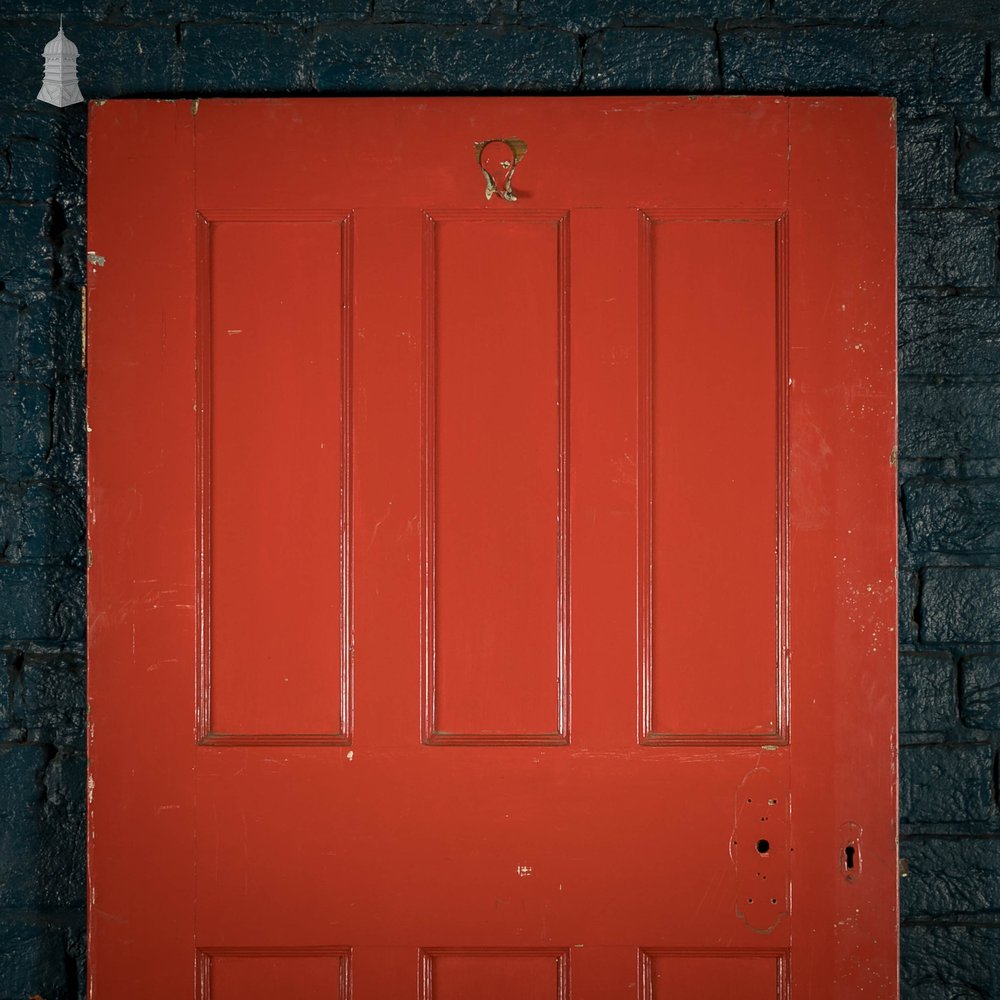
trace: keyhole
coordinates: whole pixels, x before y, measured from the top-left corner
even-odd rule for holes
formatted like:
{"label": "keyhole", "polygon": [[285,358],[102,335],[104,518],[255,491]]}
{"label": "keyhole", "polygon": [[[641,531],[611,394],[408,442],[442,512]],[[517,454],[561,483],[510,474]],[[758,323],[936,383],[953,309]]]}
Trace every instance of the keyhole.
{"label": "keyhole", "polygon": [[759,854],[763,855],[768,853],[769,849],[769,841],[765,839],[761,839],[757,841],[756,848]]}
{"label": "keyhole", "polygon": [[854,845],[847,845],[845,849],[845,862],[847,870],[853,870],[855,866],[855,861],[856,849]]}

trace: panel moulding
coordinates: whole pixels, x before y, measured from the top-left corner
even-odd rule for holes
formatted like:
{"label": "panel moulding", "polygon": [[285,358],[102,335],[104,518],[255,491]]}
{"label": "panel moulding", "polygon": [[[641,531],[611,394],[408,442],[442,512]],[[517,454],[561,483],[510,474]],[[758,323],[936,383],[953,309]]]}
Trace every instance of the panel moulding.
{"label": "panel moulding", "polygon": [[[353,214],[348,211],[305,211],[270,209],[202,210],[196,213],[196,271],[197,491],[197,565],[196,736],[198,744],[218,746],[323,745],[350,746],[353,732],[353,660],[352,409]],[[338,631],[340,653],[337,666],[339,677],[339,730],[325,733],[270,732],[252,733],[219,732],[214,729],[212,712],[211,547],[211,499],[212,477],[211,432],[212,411],[211,386],[213,333],[211,291],[213,227],[223,223],[278,223],[306,222],[327,223],[339,228],[342,304],[340,322],[341,355],[340,480],[340,619]]]}
{"label": "panel moulding", "polygon": [[[638,409],[639,413],[637,499],[638,523],[638,576],[637,580],[638,654],[638,743],[645,746],[699,745],[734,746],[788,745],[789,738],[788,550],[789,466],[788,394],[789,390],[789,258],[787,213],[776,216],[770,212],[709,212],[693,210],[666,214],[639,212],[639,366]],[[775,527],[776,583],[775,602],[775,728],[770,732],[696,733],[657,732],[654,727],[653,533],[654,529],[653,336],[653,226],[669,222],[770,223],[774,226],[775,264],[776,370],[775,433],[777,464]]]}
{"label": "panel moulding", "polygon": [[198,948],[196,952],[196,1000],[213,1000],[213,959],[286,959],[293,960],[298,958],[317,959],[329,958],[338,960],[339,970],[335,982],[331,982],[330,1000],[350,1000],[352,994],[351,983],[351,949],[347,947],[238,947]]}
{"label": "panel moulding", "polygon": [[[492,216],[460,211],[437,211],[424,213],[423,278],[423,359],[421,381],[423,428],[421,530],[422,568],[420,648],[421,652],[421,738],[425,745],[567,745],[570,741],[569,471],[569,330],[568,326],[569,248],[568,217],[564,212],[519,210],[516,214]],[[436,300],[437,294],[436,225],[445,222],[464,222],[491,225],[524,222],[555,226],[557,235],[558,377],[558,420],[557,605],[554,611],[557,623],[555,726],[548,732],[455,732],[439,730],[437,717],[436,528],[436,416]]]}
{"label": "panel moulding", "polygon": [[434,974],[435,958],[497,959],[552,958],[554,963],[553,1000],[570,1000],[570,948],[506,948],[502,947],[482,948],[436,948],[423,948],[419,949],[418,1000],[436,1000]]}
{"label": "panel moulding", "polygon": [[640,948],[638,952],[638,1000],[687,1000],[687,998],[665,992],[657,993],[655,978],[655,960],[659,958],[700,959],[724,961],[734,959],[761,959],[775,962],[775,989],[774,1000],[790,1000],[789,953],[787,949],[750,949],[742,948],[720,949],[696,949]]}

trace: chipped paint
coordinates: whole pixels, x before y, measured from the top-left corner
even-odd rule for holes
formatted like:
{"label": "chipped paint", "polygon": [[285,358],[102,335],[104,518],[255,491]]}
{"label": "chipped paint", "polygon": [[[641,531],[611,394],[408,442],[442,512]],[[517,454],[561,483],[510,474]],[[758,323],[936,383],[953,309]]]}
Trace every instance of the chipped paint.
{"label": "chipped paint", "polygon": [[81,368],[85,370],[87,366],[87,289],[85,285],[80,289],[81,295]]}
{"label": "chipped paint", "polygon": [[103,267],[106,263],[106,258],[94,251],[87,251],[87,260],[90,265],[97,267]]}

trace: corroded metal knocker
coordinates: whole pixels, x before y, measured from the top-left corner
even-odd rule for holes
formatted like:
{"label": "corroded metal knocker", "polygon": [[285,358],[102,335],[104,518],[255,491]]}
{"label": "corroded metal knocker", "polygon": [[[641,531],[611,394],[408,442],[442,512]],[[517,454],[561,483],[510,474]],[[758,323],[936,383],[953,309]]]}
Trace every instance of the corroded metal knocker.
{"label": "corroded metal knocker", "polygon": [[[510,202],[518,200],[511,187],[513,175],[517,165],[526,153],[527,144],[519,138],[490,139],[474,143],[478,165],[486,181],[485,197],[489,201],[495,192],[505,200]],[[498,177],[503,183],[498,185]]]}

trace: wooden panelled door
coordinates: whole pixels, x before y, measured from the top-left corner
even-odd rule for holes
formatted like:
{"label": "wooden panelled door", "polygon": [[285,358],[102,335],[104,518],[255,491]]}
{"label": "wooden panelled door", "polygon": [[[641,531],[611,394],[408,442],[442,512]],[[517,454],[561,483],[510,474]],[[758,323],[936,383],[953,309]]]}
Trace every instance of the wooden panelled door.
{"label": "wooden panelled door", "polygon": [[396,1000],[872,1000],[896,997],[894,107],[889,99],[617,98],[117,101],[91,106],[89,287],[90,573],[90,990],[94,1000]]}

